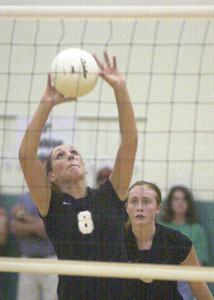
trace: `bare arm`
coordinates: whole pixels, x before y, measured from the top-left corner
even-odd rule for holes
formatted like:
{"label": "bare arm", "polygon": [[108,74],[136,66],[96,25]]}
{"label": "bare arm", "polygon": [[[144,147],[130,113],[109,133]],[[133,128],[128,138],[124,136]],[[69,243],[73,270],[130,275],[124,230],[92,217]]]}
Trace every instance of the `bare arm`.
{"label": "bare arm", "polygon": [[22,218],[17,218],[11,221],[10,225],[11,233],[21,238],[26,237],[33,236],[31,235],[36,235],[44,239],[48,239],[47,234],[45,229],[44,224],[41,218],[36,216],[26,215]]}
{"label": "bare arm", "polygon": [[8,221],[7,214],[5,210],[6,209],[0,208],[0,246],[6,245],[4,244],[7,242],[8,236]]}
{"label": "bare arm", "polygon": [[[214,299],[206,283],[204,282],[189,282],[191,288],[193,293],[197,299],[198,300],[212,300]],[[181,265],[188,266],[196,266],[200,267],[200,263],[198,259],[193,245],[191,249],[191,250],[184,262],[181,263]]]}
{"label": "bare arm", "polygon": [[104,52],[106,67],[104,67],[100,61],[94,56],[100,69],[100,76],[113,88],[117,104],[119,118],[119,122],[121,137],[121,143],[117,155],[115,162],[114,167],[110,176],[110,180],[114,188],[118,195],[121,200],[125,200],[126,195],[130,184],[133,172],[134,165],[137,148],[137,143],[138,139],[137,130],[133,109],[127,89],[126,84],[124,79],[118,70],[117,65],[116,59],[114,56],[112,66],[106,52]]}
{"label": "bare arm", "polygon": [[51,80],[49,74],[48,79],[47,86],[37,109],[26,131],[20,146],[19,153],[19,159],[22,170],[33,200],[39,211],[42,216],[46,215],[49,207],[51,193],[44,167],[41,163],[37,155],[41,134],[44,126],[53,107],[57,104],[73,100],[70,98],[65,98],[59,93],[51,86]]}
{"label": "bare arm", "polygon": [[17,205],[12,208],[11,213],[12,220],[10,223],[10,227],[11,233],[21,238],[28,237],[33,235],[35,236],[36,235],[44,239],[48,239],[43,220],[38,216],[29,214],[21,205]]}

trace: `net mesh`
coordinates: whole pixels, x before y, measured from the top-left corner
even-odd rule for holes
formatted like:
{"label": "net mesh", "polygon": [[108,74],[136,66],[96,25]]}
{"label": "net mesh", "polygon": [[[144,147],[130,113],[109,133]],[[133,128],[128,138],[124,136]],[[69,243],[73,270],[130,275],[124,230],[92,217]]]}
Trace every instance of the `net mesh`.
{"label": "net mesh", "polygon": [[[71,47],[82,48],[101,57],[104,50],[108,51],[110,55],[117,55],[118,65],[126,80],[135,111],[140,138],[133,180],[142,178],[156,182],[164,193],[172,184],[184,184],[193,189],[199,199],[209,200],[213,198],[214,165],[213,114],[214,107],[213,96],[213,75],[214,65],[213,61],[214,33],[213,19],[160,19],[150,18],[144,19],[75,19],[66,20],[61,19],[49,20],[1,20],[0,52],[2,58],[0,62],[0,86],[1,90],[0,103],[0,144],[1,150],[0,173],[1,188],[4,193],[19,193],[24,183],[17,158],[18,147],[25,128],[40,99],[46,83],[46,77],[52,60],[59,51]],[[94,90],[73,104],[68,104],[57,107],[48,122],[40,148],[47,152],[56,143],[66,140],[75,145],[86,159],[88,170],[91,175],[88,179],[89,184],[93,184],[96,171],[103,165],[113,165],[119,140],[117,113],[113,94],[110,88],[100,80]]]}

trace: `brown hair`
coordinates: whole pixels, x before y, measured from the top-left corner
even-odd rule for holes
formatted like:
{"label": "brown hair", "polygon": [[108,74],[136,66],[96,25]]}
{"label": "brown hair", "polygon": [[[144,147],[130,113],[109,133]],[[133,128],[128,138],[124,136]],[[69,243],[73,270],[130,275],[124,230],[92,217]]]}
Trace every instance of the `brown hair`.
{"label": "brown hair", "polygon": [[52,161],[51,163],[52,155],[53,151],[51,151],[47,158],[46,163],[46,172],[47,176],[51,171],[52,173]]}
{"label": "brown hair", "polygon": [[[51,151],[46,160],[45,169],[46,167],[46,171],[47,177],[49,173],[52,172],[52,155],[53,151]],[[52,192],[60,194],[59,193],[61,194],[61,192],[58,186],[55,184],[51,182],[50,181],[50,185]]]}
{"label": "brown hair", "polygon": [[128,200],[129,194],[132,189],[136,186],[146,186],[153,190],[156,194],[156,201],[158,205],[160,204],[162,199],[161,192],[159,188],[156,184],[150,182],[144,181],[138,181],[136,182],[129,188],[128,193],[126,199],[127,202]]}
{"label": "brown hair", "polygon": [[165,202],[163,216],[162,214],[161,220],[167,223],[171,223],[172,222],[174,217],[174,213],[172,209],[172,202],[175,192],[180,191],[183,193],[185,201],[187,202],[188,206],[188,208],[185,217],[187,223],[194,223],[198,222],[198,219],[195,212],[193,195],[191,191],[187,188],[184,186],[178,185],[176,186],[175,186],[170,189]]}

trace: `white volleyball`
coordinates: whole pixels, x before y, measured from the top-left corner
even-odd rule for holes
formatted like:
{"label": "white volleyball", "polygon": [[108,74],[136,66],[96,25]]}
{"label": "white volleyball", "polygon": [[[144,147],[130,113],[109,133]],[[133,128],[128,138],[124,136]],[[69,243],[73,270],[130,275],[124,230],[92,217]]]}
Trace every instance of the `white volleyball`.
{"label": "white volleyball", "polygon": [[99,69],[95,60],[93,56],[88,52],[82,49],[74,48],[70,48],[60,52],[53,60],[51,64],[50,71],[52,84],[56,89],[60,93],[67,97],[72,97],[77,98],[85,95],[89,93],[95,86],[97,82]]}

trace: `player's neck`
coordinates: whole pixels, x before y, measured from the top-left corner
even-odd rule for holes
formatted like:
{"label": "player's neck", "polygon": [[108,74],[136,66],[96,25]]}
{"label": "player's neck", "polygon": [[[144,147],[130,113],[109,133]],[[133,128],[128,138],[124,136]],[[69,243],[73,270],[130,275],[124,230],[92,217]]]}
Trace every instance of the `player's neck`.
{"label": "player's neck", "polygon": [[63,185],[63,187],[61,189],[62,192],[70,195],[74,198],[77,199],[82,198],[87,196],[87,184],[85,180],[83,180],[81,181],[75,182],[67,184],[68,185]]}
{"label": "player's neck", "polygon": [[153,224],[146,224],[142,226],[132,226],[132,230],[135,236],[139,251],[140,250],[147,250],[151,249],[152,245],[152,243],[156,230],[155,223]]}

